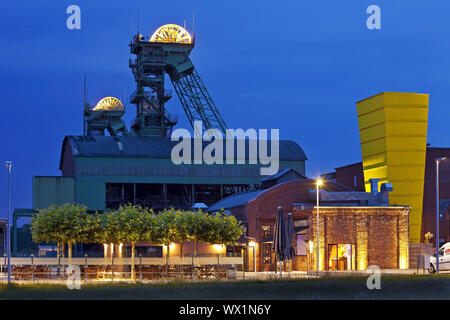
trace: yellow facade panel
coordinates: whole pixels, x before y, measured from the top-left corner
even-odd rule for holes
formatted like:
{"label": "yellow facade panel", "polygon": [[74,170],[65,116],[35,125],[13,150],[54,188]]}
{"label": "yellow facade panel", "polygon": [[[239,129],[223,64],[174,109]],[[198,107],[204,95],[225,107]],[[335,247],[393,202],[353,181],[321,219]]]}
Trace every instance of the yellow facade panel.
{"label": "yellow facade panel", "polygon": [[[393,136],[386,139],[386,145],[388,152],[389,150],[402,151],[420,151],[424,149],[420,146],[426,145],[426,137],[410,137],[406,138],[397,136]],[[411,149],[413,148],[418,148],[415,150]]]}
{"label": "yellow facade panel", "polygon": [[363,151],[366,155],[374,155],[384,153],[386,150],[386,144],[384,139],[380,139],[382,140],[375,140],[361,144],[361,147]]}
{"label": "yellow facade panel", "polygon": [[426,136],[427,128],[427,121],[421,122],[401,122],[393,121],[386,123],[386,136],[400,136],[404,137],[417,136]]}
{"label": "yellow facade panel", "polygon": [[381,139],[385,139],[385,125],[386,124],[383,123],[362,129],[360,129],[360,139],[361,143],[364,143],[372,141]]}
{"label": "yellow facade panel", "polygon": [[412,194],[398,193],[392,192],[389,197],[390,203],[390,204],[395,205],[406,205],[401,201],[407,201],[409,206],[414,209],[415,208],[421,205],[422,201],[418,199],[417,198],[417,194]]}
{"label": "yellow facade panel", "polygon": [[377,123],[381,125],[384,125],[385,119],[385,110],[381,108],[375,111],[368,113],[366,113],[358,117],[359,126],[361,129],[370,127]]}
{"label": "yellow facade panel", "polygon": [[358,111],[358,116],[371,112],[380,108],[384,106],[384,94],[380,93],[369,98],[362,100],[357,103]]}
{"label": "yellow facade panel", "polygon": [[[364,172],[366,177],[366,173],[367,171],[367,175],[370,176],[374,177],[375,176],[380,177],[376,179],[387,179],[388,175],[388,170],[387,166],[382,166],[384,167],[377,167],[370,169],[365,169]],[[366,181],[370,181],[368,180],[372,178],[365,178]]]}
{"label": "yellow facade panel", "polygon": [[380,153],[373,155],[369,156],[369,155],[364,159],[363,164],[363,168],[366,169],[370,169],[376,167],[383,166],[383,165],[387,166],[387,153]]}
{"label": "yellow facade panel", "polygon": [[[425,151],[388,151],[387,156],[388,166],[397,166],[410,165],[423,166],[424,171]],[[424,148],[426,148],[426,144]]]}
{"label": "yellow facade panel", "polygon": [[[394,190],[391,194],[393,196],[400,195],[417,195],[423,192],[423,184],[422,186],[420,179],[419,181],[415,180],[416,181],[409,180],[397,181],[389,179],[389,182],[392,183]],[[423,201],[423,199],[419,199],[418,201]]]}
{"label": "yellow facade panel", "polygon": [[429,98],[427,94],[392,92],[384,92],[357,102],[357,110],[366,190],[370,189],[368,181],[373,178],[380,179],[380,183],[389,182],[393,184],[394,191],[390,195],[390,205],[410,205],[410,241],[415,242],[420,241],[425,161],[428,109],[428,102]]}
{"label": "yellow facade panel", "polygon": [[385,117],[386,121],[423,121],[427,119],[428,112],[427,108],[413,108],[405,107],[403,108],[386,108]]}
{"label": "yellow facade panel", "polygon": [[407,165],[400,167],[389,167],[389,178],[391,182],[396,181],[407,181],[414,180],[419,182],[420,183],[423,178],[424,172],[423,172],[421,167],[419,166],[405,166]]}
{"label": "yellow facade panel", "polygon": [[419,107],[428,108],[429,100],[429,95],[427,94],[414,93],[396,92],[383,92],[385,106],[392,107],[409,107],[407,108],[415,107]]}

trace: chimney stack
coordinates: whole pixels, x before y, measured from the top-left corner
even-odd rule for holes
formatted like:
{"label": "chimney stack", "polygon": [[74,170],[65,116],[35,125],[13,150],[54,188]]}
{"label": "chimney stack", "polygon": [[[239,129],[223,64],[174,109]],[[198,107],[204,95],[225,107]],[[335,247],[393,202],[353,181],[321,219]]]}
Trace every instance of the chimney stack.
{"label": "chimney stack", "polygon": [[370,183],[371,190],[370,192],[375,195],[378,194],[378,185],[379,179],[369,179],[369,183]]}

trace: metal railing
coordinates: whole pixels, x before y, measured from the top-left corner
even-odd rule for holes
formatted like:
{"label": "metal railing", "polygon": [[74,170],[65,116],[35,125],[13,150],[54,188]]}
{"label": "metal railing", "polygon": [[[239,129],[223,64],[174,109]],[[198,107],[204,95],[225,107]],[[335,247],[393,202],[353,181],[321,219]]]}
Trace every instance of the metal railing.
{"label": "metal railing", "polygon": [[[186,279],[202,280],[203,279],[220,279],[227,278],[229,270],[235,270],[235,266],[241,266],[243,262],[242,257],[230,257],[218,255],[216,256],[202,256],[158,258],[138,257],[133,260],[132,258],[90,258],[86,257],[82,258],[41,258],[37,257],[17,258],[11,258],[11,276],[13,280],[29,280],[33,281],[44,280],[66,280],[68,275],[66,274],[67,268],[74,265],[78,267],[80,271],[80,280],[141,280]],[[7,267],[6,262],[0,265],[0,281],[6,278]],[[131,270],[134,263],[134,276],[133,278]]]}
{"label": "metal railing", "polygon": [[[181,257],[177,256],[169,257],[167,260],[166,257],[134,257],[134,264],[151,265],[202,265],[237,265],[242,264],[242,257],[235,257],[216,255],[211,255],[209,256],[185,256]],[[50,258],[46,257],[13,257],[11,260],[11,265],[44,265],[48,266],[65,265],[109,265],[113,263],[115,265],[129,265],[133,264],[133,258],[109,258],[79,257],[70,259],[66,257],[57,259],[59,258],[54,257]],[[7,264],[4,260],[3,267]]]}

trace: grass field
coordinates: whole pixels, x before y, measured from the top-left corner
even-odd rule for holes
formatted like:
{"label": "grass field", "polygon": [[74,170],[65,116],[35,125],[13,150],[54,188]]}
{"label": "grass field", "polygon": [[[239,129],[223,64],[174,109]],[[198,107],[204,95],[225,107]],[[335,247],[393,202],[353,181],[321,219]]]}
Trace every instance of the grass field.
{"label": "grass field", "polygon": [[173,282],[157,284],[96,284],[82,285],[80,290],[69,290],[65,285],[26,285],[0,286],[0,299],[139,299],[188,299],[192,300],[239,299],[261,300],[268,299],[388,299],[450,299],[450,275],[430,276],[407,276],[381,276],[381,290],[368,290],[366,284],[366,277],[339,277],[312,279],[249,281],[190,282]]}

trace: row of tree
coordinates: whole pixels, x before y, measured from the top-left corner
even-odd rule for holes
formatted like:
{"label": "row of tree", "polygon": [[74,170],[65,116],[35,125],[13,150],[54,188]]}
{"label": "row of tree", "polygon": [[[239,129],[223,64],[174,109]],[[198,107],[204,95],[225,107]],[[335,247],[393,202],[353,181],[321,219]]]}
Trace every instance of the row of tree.
{"label": "row of tree", "polygon": [[[195,255],[198,255],[198,243],[203,242],[214,244],[234,245],[243,232],[243,228],[236,218],[219,212],[212,215],[202,211],[186,211],[171,209],[167,209],[155,214],[153,210],[131,205],[122,206],[116,210],[99,213],[89,214],[85,206],[74,204],[66,204],[62,205],[53,205],[45,209],[40,210],[32,219],[32,237],[35,242],[56,242],[58,250],[57,254],[59,259],[61,253],[60,248],[67,244],[68,248],[68,257],[72,259],[72,244],[76,242],[87,243],[110,243],[114,244],[131,243],[131,256],[134,261],[135,253],[135,244],[139,242],[150,242],[154,244],[162,244],[168,246],[172,243],[180,243],[180,256],[183,256],[183,242],[188,241],[195,241]],[[132,264],[132,273],[134,274],[134,263]]]}

